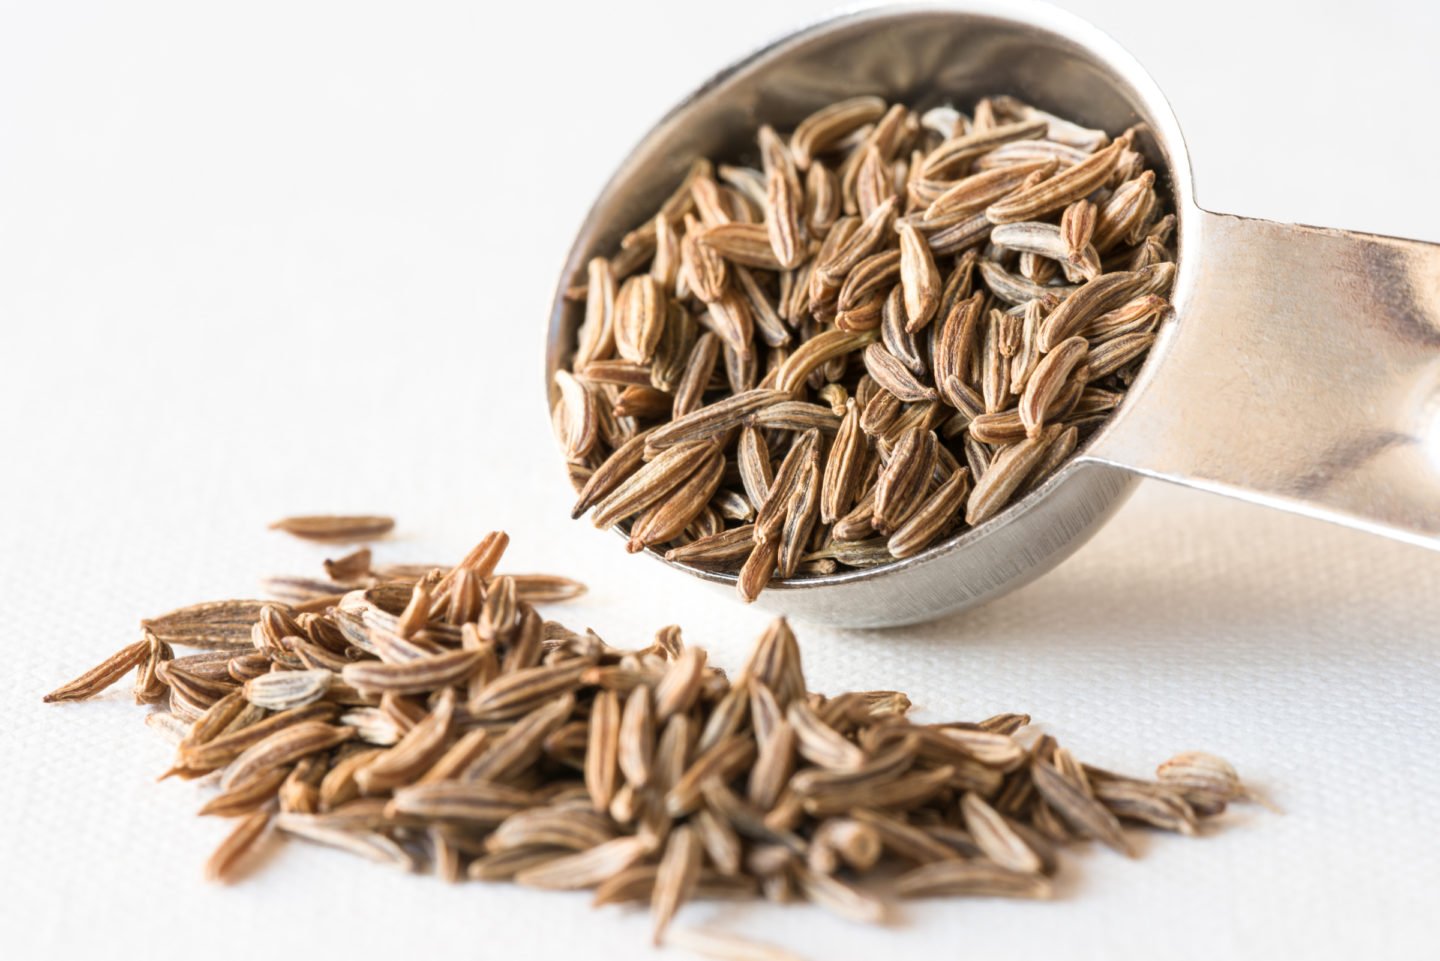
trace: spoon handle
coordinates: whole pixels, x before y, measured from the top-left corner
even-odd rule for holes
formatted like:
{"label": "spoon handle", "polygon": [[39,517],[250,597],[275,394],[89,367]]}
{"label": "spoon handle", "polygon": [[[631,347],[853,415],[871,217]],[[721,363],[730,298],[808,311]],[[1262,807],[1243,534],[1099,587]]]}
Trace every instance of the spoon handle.
{"label": "spoon handle", "polygon": [[1175,296],[1177,315],[1155,347],[1158,362],[1133,388],[1129,403],[1088,457],[1140,473],[1440,549],[1440,245],[1337,230],[1282,224],[1195,210],[1188,214],[1201,220],[1180,257],[1198,256],[1201,264]]}

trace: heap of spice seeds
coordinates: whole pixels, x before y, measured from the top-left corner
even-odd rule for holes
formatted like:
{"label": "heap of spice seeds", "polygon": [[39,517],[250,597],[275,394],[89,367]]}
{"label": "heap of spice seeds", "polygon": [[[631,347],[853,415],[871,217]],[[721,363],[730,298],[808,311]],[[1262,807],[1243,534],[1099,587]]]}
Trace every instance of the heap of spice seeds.
{"label": "heap of spice seeds", "polygon": [[[303,838],[408,870],[427,868],[447,880],[509,880],[542,889],[593,889],[595,904],[649,903],[657,942],[685,901],[712,897],[810,901],[850,919],[881,921],[892,898],[971,896],[1048,898],[1060,846],[1085,838],[1133,855],[1123,822],[1194,835],[1201,821],[1250,796],[1229,764],[1209,754],[1187,752],[1159,766],[1157,781],[1130,778],[1080,763],[1050,736],[1025,736],[1028,715],[1002,714],[977,722],[915,723],[905,694],[885,689],[825,696],[807,691],[796,637],[783,619],[770,624],[732,681],[670,625],[643,646],[625,649],[543,618],[533,605],[576,597],[584,586],[560,576],[495,574],[508,538],[492,532],[450,570],[372,566],[369,549],[326,563],[325,579],[271,578],[290,603],[236,600],[194,605],[142,623],[143,637],[45,700],[91,698],[134,669],[136,703],[161,706],[146,721],[178,744],[168,776],[204,780],[218,788],[199,812],[237,821],[205,867],[212,879],[238,876],[246,853],[265,837]],[[736,958],[789,956],[717,935],[688,932],[675,939],[690,948]]]}
{"label": "heap of spice seeds", "polygon": [[752,601],[770,580],[875,566],[917,554],[941,538],[983,522],[1052,474],[1120,401],[1170,308],[1166,298],[1176,272],[1169,243],[1175,222],[1137,145],[1138,127],[1111,138],[1005,96],[980,100],[969,117],[947,106],[921,113],[867,95],[832,104],[809,116],[786,138],[762,125],[755,166],[697,163],[653,218],[625,236],[613,257],[595,257],[570,295],[585,302],[572,355],[554,377],[553,421],[579,494],[574,517],[591,510],[595,526],[625,525],[631,552],[653,547],[670,560],[736,574],[740,596]]}

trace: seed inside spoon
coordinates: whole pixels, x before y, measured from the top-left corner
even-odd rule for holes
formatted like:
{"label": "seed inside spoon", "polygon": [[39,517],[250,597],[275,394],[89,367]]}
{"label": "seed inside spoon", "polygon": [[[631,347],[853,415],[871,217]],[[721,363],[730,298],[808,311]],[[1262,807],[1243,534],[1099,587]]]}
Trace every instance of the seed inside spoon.
{"label": "seed inside spoon", "polygon": [[[757,127],[758,168],[713,160],[692,166],[684,189],[646,220],[655,243],[649,264],[633,244],[588,264],[586,285],[573,291],[586,304],[571,370],[561,372],[554,419],[580,494],[575,517],[594,507],[597,526],[620,525],[629,546],[735,574],[742,599],[753,600],[774,578],[798,578],[911,557],[1000,513],[1064,465],[1122,398],[1165,316],[1173,268],[1166,199],[1134,143],[1136,132],[1091,130],[1009,97],[981,100],[968,115],[950,106],[918,116],[906,106],[863,96],[819,109],[789,134]],[[631,335],[603,338],[617,284],[628,316],[643,278],[647,335],[666,348],[648,359],[630,348]],[[819,500],[794,485],[810,476],[780,470],[802,442],[819,457]],[[674,448],[703,440],[715,446],[705,476]],[[1100,394],[1115,400],[1103,407],[1085,401]],[[789,532],[783,550],[771,532]]]}

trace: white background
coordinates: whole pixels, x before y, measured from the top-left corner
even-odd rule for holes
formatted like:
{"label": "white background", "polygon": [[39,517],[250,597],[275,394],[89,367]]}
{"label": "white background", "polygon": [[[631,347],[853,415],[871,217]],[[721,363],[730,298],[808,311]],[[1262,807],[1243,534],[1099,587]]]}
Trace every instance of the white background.
{"label": "white background", "polygon": [[[95,704],[41,706],[39,695],[134,638],[137,617],[203,598],[252,594],[260,573],[311,570],[327,552],[265,531],[269,519],[302,511],[384,510],[401,518],[383,559],[448,562],[492,526],[513,534],[513,569],[555,569],[589,580],[594,592],[569,617],[624,642],[674,621],[732,668],[765,618],[620,550],[613,537],[572,522],[542,403],[542,328],[555,270],[588,202],[625,151],[676,98],[747,48],[826,9],[821,2],[511,4],[24,2],[0,13],[0,606],[0,758],[0,955],[246,958],[262,933],[293,957],[617,957],[644,952],[649,924],[639,912],[587,910],[585,898],[410,878],[313,848],[289,846],[234,888],[207,887],[198,868],[225,825],[191,817],[199,798],[184,783],[153,784],[168,756],[123,692]],[[1091,545],[1044,580],[972,615],[897,633],[801,630],[814,687],[902,687],[934,718],[1026,709],[1084,759],[1141,773],[1177,750],[1201,746],[1226,755],[1288,810],[1284,818],[1239,808],[1203,840],[1146,835],[1136,863],[1097,850],[1069,857],[1055,904],[966,901],[909,905],[891,930],[859,929],[806,908],[693,905],[680,920],[755,933],[816,958],[1434,958],[1439,896],[1440,558],[1412,548],[1202,495],[1147,485]],[[1440,240],[1435,171],[1440,15],[1417,3],[1093,2],[1071,4],[1134,51],[1171,97],[1190,140],[1201,202],[1212,209]]]}

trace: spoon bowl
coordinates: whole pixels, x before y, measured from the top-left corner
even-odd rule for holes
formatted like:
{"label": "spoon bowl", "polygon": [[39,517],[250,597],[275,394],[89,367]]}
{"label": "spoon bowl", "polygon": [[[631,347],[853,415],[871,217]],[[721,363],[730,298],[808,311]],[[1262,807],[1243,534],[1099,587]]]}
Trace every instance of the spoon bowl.
{"label": "spoon bowl", "polygon": [[[1159,176],[1156,188],[1176,214],[1177,274],[1171,297],[1175,308],[1120,407],[1051,478],[986,522],[943,540],[916,556],[867,569],[771,582],[756,603],[806,620],[850,626],[889,626],[926,620],[987,601],[1044,573],[1079,547],[1117,509],[1142,475],[1156,476],[1332,520],[1440,548],[1440,474],[1421,448],[1436,432],[1440,376],[1440,254],[1430,245],[1209,214],[1196,205],[1186,145],[1169,105],[1144,69],[1114,41],[1084,21],[1049,5],[1025,2],[964,2],[850,11],[786,35],[726,68],[681,102],[644,137],[602,190],[570,249],[551,310],[546,382],[570,357],[583,308],[563,295],[591,257],[611,253],[625,232],[647,219],[682,179],[694,157],[740,157],[750,148],[760,123],[786,128],[835,100],[869,93],[919,109],[1006,93],[1088,127],[1117,132],[1143,123],[1137,144]],[[1315,394],[1340,399],[1343,388],[1381,393],[1375,407],[1327,415],[1318,413]],[[671,562],[661,562],[733,592],[735,576]]]}

